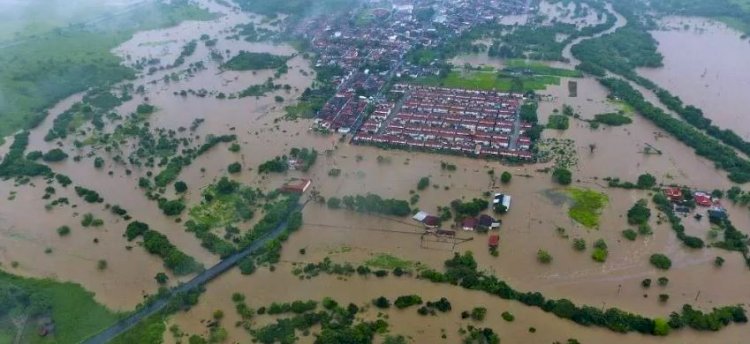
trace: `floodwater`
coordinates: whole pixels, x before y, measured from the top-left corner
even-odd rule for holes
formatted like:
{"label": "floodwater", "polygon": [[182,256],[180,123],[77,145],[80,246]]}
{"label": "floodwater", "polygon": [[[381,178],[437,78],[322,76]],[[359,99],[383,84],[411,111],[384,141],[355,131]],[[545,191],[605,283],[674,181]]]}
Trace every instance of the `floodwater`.
{"label": "floodwater", "polygon": [[[561,191],[541,169],[551,165],[508,166],[476,159],[355,146],[339,141],[337,136],[320,136],[309,131],[310,120],[274,122],[283,114],[283,107],[313,83],[309,63],[297,55],[289,61],[290,71],[274,83],[291,84],[291,92],[277,91],[263,97],[231,100],[173,95],[187,89],[232,93],[266,80],[270,72],[221,72],[201,42],[184,65],[203,60],[207,69],[168,84],[160,80],[174,70],[161,71],[135,82],[145,86],[147,92],[117,109],[122,115],[131,112],[146,99],[160,110],[151,117],[151,126],[173,129],[189,126],[195,118],[205,118],[196,135],[237,133],[241,151],[233,154],[221,145],[198,158],[179,175],[191,188],[185,197],[190,206],[200,201],[200,189],[225,174],[227,164],[240,160],[246,170],[232,178],[270,191],[291,177],[307,177],[324,197],[371,193],[407,200],[421,177],[429,176],[434,186],[420,192],[419,208],[433,213],[453,200],[487,197],[483,193],[503,191],[514,196],[513,209],[504,217],[498,258],[488,254],[485,235],[460,231],[458,237],[472,240],[457,244],[420,240],[421,227],[407,219],[394,219],[357,214],[312,203],[305,208],[303,228],[284,245],[281,262],[273,273],[264,267],[251,276],[241,276],[236,269],[209,284],[199,304],[189,312],[177,314],[170,321],[191,335],[206,333],[205,321],[216,309],[223,309],[231,342],[250,342],[249,334],[233,325],[237,319],[230,294],[242,291],[253,309],[277,301],[332,298],[365,306],[373,298],[418,293],[427,301],[446,296],[455,308],[450,314],[424,318],[413,309],[388,311],[392,333],[410,336],[417,343],[441,342],[440,329],[446,329],[447,342],[457,342],[457,329],[469,323],[460,320],[459,312],[481,305],[489,308],[488,319],[481,326],[493,327],[507,342],[552,342],[574,337],[585,343],[647,343],[666,340],[633,334],[621,335],[603,329],[585,328],[521,304],[446,285],[436,285],[414,279],[390,277],[384,280],[324,276],[302,281],[290,274],[295,262],[317,262],[329,255],[334,261],[358,263],[382,252],[438,268],[456,252],[472,250],[481,268],[490,271],[520,290],[537,290],[549,297],[568,298],[578,304],[618,308],[646,315],[664,317],[687,302],[705,309],[720,305],[750,302],[746,292],[750,286],[750,274],[739,254],[713,249],[690,251],[684,248],[667,225],[657,224],[655,212],[651,222],[655,234],[629,242],[620,235],[628,226],[625,214],[635,201],[652,196],[642,191],[605,188],[604,176],[633,181],[647,171],[663,182],[684,184],[707,190],[730,188],[723,172],[639,116],[633,115],[633,124],[617,128],[589,129],[588,124],[574,119],[566,132],[544,131],[545,138],[573,138],[578,164],[573,166],[575,185],[606,192],[611,200],[603,210],[599,229],[585,229],[567,217],[568,204],[560,204],[548,194]],[[116,310],[130,310],[157,287],[152,277],[164,269],[160,260],[136,246],[129,250],[122,235],[126,224],[98,205],[85,204],[72,191],[57,187],[59,196],[66,196],[78,207],[44,210],[43,181],[34,180],[35,186],[14,186],[11,180],[0,183],[0,263],[12,273],[78,282],[96,294],[96,300]],[[183,226],[162,215],[137,187],[137,179],[148,171],[136,168],[130,176],[104,152],[96,153],[108,159],[104,169],[95,171],[91,158],[54,164],[54,169],[71,177],[75,183],[99,191],[109,204],[118,204],[165,235],[182,250],[208,266],[218,261]],[[140,33],[114,51],[124,57],[159,57],[167,65],[184,44],[204,33],[219,39],[218,49],[264,51],[291,56],[295,51],[289,46],[227,40],[228,28],[254,19],[211,2],[207,4],[225,16],[209,23],[187,22],[175,28]],[[548,87],[539,109],[541,123],[555,110],[568,103],[586,120],[599,113],[617,111],[620,105],[606,101],[607,92],[593,78],[578,79],[579,97],[569,98],[566,77],[559,86]],[[287,152],[293,147],[311,147],[323,153],[309,173],[293,172],[280,175],[260,176],[253,170],[262,162]],[[700,343],[712,340],[728,343],[743,343],[745,327],[732,326],[717,333],[698,333],[686,330],[669,335],[669,342]],[[50,118],[31,134],[30,149],[48,150],[56,144],[42,141],[54,117],[81,97],[65,100],[52,109]],[[665,253],[674,261],[671,271],[659,272],[649,265],[647,257],[654,253]],[[592,261],[590,247],[600,237],[608,243],[610,255],[604,264]],[[737,228],[750,229],[750,211],[727,204]],[[683,220],[690,234],[706,238],[710,225],[688,217]],[[89,212],[105,220],[105,227],[82,229],[79,215]],[[668,287],[640,288],[642,278],[669,277]],[[487,174],[491,170],[515,174],[512,183],[504,186]],[[555,258],[549,266],[536,263],[538,249],[545,249]],[[572,237],[586,239],[589,249],[581,254],[571,249]],[[64,223],[72,227],[72,234],[61,239],[54,230]],[[500,312],[507,310],[517,317],[513,324],[500,320]],[[453,173],[439,169],[441,160],[459,166]],[[712,261],[718,254],[727,260],[723,268],[715,268]],[[104,272],[95,269],[98,259],[106,259],[110,265]],[[642,154],[649,144],[661,151],[661,155]],[[670,301],[661,305],[656,298],[662,293],[669,293]],[[341,177],[327,176],[332,168],[342,169]],[[281,105],[272,99],[276,94],[286,98]],[[370,308],[364,317],[373,318],[377,312]],[[70,137],[64,147],[73,154]],[[564,227],[567,239],[556,230]],[[303,337],[300,342],[312,342],[312,337]],[[15,201],[6,200],[16,190]],[[166,342],[175,341],[167,331]],[[709,280],[721,280],[725,283],[705,283]],[[91,147],[75,154],[85,155]],[[270,319],[259,317],[261,325]],[[536,326],[536,335],[527,331]]]}
{"label": "floodwater", "polygon": [[701,18],[670,17],[663,20],[661,30],[650,32],[659,44],[658,50],[664,57],[664,67],[655,69],[641,68],[638,72],[681,98],[686,103],[702,109],[707,117],[713,120],[715,124],[722,128],[730,129],[747,140],[750,139],[750,120],[748,120],[750,101],[747,96],[747,91],[750,87],[750,45],[747,39],[743,39],[741,33],[720,22]]}

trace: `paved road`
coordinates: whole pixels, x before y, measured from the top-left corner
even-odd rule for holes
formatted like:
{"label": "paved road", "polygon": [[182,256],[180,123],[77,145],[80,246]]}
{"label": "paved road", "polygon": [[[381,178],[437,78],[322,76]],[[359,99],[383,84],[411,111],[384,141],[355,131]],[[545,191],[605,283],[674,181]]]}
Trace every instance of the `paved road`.
{"label": "paved road", "polygon": [[[287,221],[285,220],[272,231],[254,242],[249,246],[243,250],[225,259],[198,275],[188,282],[172,289],[172,295],[189,291],[199,287],[216,278],[236,265],[239,261],[263,247],[268,242],[280,236],[286,229]],[[159,300],[146,307],[140,309],[95,335],[82,342],[85,344],[105,344],[133,327],[145,318],[154,314],[162,309],[169,303],[171,296]],[[301,211],[309,201],[297,205],[292,211]]]}

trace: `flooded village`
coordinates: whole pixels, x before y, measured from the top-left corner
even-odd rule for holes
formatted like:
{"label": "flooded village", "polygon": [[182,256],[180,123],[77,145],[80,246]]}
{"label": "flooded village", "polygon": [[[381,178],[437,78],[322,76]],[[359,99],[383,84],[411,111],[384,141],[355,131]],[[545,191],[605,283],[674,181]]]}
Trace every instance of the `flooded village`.
{"label": "flooded village", "polygon": [[[135,74],[111,84],[83,88],[46,108],[46,116],[35,126],[16,128],[0,148],[0,195],[0,316],[0,343],[499,343],[744,343],[749,270],[750,195],[742,171],[750,157],[743,60],[750,57],[747,35],[712,18],[664,16],[652,27],[639,27],[638,13],[622,3],[497,0],[280,1],[193,0],[171,4],[194,16],[152,29],[138,30],[107,52]],[[637,30],[654,39],[653,53],[663,56],[661,67],[644,63],[625,69],[610,68],[587,49],[602,48],[600,40]],[[653,109],[613,86],[617,81],[629,86],[667,119],[646,113]],[[727,54],[700,52],[702,45],[715,43]],[[715,145],[710,149],[685,142],[690,135]],[[694,64],[682,49],[696,50]]]}

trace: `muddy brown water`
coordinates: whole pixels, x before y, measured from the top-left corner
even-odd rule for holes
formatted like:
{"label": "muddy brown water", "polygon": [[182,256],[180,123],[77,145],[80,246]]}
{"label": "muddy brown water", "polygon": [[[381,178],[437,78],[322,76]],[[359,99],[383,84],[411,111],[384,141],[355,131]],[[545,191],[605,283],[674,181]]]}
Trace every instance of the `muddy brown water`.
{"label": "muddy brown water", "polygon": [[750,105],[746,90],[750,87],[750,69],[747,62],[750,57],[750,46],[747,39],[741,38],[742,33],[728,27],[722,23],[703,18],[669,17],[661,21],[662,29],[650,33],[659,42],[658,50],[664,57],[664,67],[653,69],[643,68],[638,70],[639,73],[682,98],[684,102],[701,108],[714,123],[722,128],[729,128],[746,139],[750,139],[750,123],[747,110]]}
{"label": "muddy brown water", "polygon": [[[371,193],[408,200],[420,177],[429,176],[436,187],[421,191],[418,208],[432,212],[456,199],[482,197],[485,192],[504,191],[515,196],[511,212],[504,216],[499,258],[488,255],[485,235],[460,231],[459,236],[474,240],[456,246],[455,251],[473,251],[481,267],[492,272],[520,290],[538,290],[550,297],[567,298],[579,304],[619,308],[647,315],[663,317],[687,302],[708,309],[714,306],[748,302],[746,291],[750,286],[750,274],[739,254],[712,249],[686,251],[668,226],[651,221],[655,234],[632,242],[623,239],[620,232],[628,227],[625,212],[636,200],[651,197],[643,192],[603,188],[603,177],[612,176],[632,181],[646,171],[663,181],[685,184],[709,190],[731,186],[713,165],[635,114],[631,126],[591,130],[586,123],[574,120],[566,132],[545,131],[544,137],[574,138],[579,163],[573,168],[577,185],[606,192],[611,200],[602,213],[600,230],[585,229],[568,218],[566,205],[558,205],[546,196],[550,190],[560,191],[547,174],[535,171],[550,164],[514,166],[474,159],[349,145],[338,141],[338,136],[319,136],[309,131],[310,121],[273,123],[284,111],[272,98],[276,93],[291,101],[313,80],[298,71],[311,69],[300,56],[290,60],[291,71],[276,82],[298,88],[288,94],[282,91],[257,99],[222,100],[173,96],[174,91],[203,88],[228,93],[265,81],[270,72],[219,72],[216,63],[208,61],[208,52],[202,44],[186,62],[206,61],[207,69],[179,82],[150,84],[172,71],[159,72],[135,83],[145,83],[149,101],[160,109],[151,119],[152,127],[185,128],[196,118],[205,118],[198,135],[236,133],[242,150],[232,154],[222,145],[197,159],[179,175],[190,187],[186,200],[196,205],[202,188],[225,174],[228,163],[241,160],[246,171],[232,178],[270,191],[292,177],[309,177],[324,197]],[[305,209],[305,226],[284,245],[281,262],[274,273],[262,268],[253,276],[242,276],[235,270],[209,284],[198,306],[169,320],[189,333],[205,333],[204,321],[216,309],[224,310],[231,341],[248,342],[249,334],[233,326],[237,318],[231,302],[231,293],[244,292],[252,308],[278,301],[332,297],[340,301],[366,305],[373,297],[416,293],[429,300],[445,296],[455,305],[453,313],[423,319],[414,309],[388,312],[393,333],[411,336],[416,343],[440,342],[440,328],[446,328],[447,342],[456,342],[460,311],[484,304],[490,310],[484,326],[495,328],[509,342],[550,342],[574,337],[586,343],[674,342],[697,343],[715,339],[724,343],[742,343],[744,327],[734,325],[717,333],[677,332],[665,338],[615,334],[606,330],[582,327],[540,311],[480,293],[411,279],[365,280],[355,276],[343,281],[330,275],[302,281],[291,275],[292,262],[317,262],[328,256],[337,261],[358,263],[382,252],[438,268],[454,253],[450,244],[430,242],[420,246],[419,226],[407,219],[396,220],[328,209],[314,203]],[[26,276],[48,277],[77,282],[95,293],[96,300],[116,310],[131,310],[145,294],[157,291],[153,275],[164,270],[161,261],[137,246],[128,251],[122,234],[126,224],[99,206],[86,204],[69,189],[56,186],[59,196],[66,196],[77,206],[44,211],[43,181],[33,180],[37,187],[15,186],[11,180],[0,184],[0,261],[6,270]],[[108,203],[121,205],[137,219],[144,220],[163,233],[182,250],[207,265],[217,262],[182,225],[162,215],[137,187],[137,179],[147,171],[136,169],[130,177],[109,159],[104,170],[94,170],[90,158],[78,163],[68,161],[52,165],[55,170],[71,176],[74,182],[99,191]],[[264,51],[292,55],[290,46],[224,40],[222,31],[251,18],[210,4],[227,15],[210,23],[184,23],[176,28],[142,33],[116,50],[119,55],[153,56],[163,52],[143,43],[176,40],[167,55],[206,31],[219,38],[220,49]],[[540,120],[569,103],[584,118],[621,108],[605,99],[606,91],[592,78],[579,79],[579,98],[567,98],[567,78],[542,92],[550,96],[540,106]],[[310,173],[291,172],[281,175],[260,176],[253,170],[264,161],[287,152],[293,147],[314,147],[322,153]],[[589,244],[602,237],[610,246],[610,256],[604,265],[590,260],[590,249],[583,253],[573,251],[571,240],[579,236]],[[49,119],[31,134],[30,150],[54,147],[42,140],[54,116],[78,100],[80,95],[58,103]],[[659,272],[649,265],[647,257],[656,252],[668,254],[674,263],[671,271]],[[728,207],[739,229],[750,230],[750,214],[746,208]],[[90,212],[105,220],[104,228],[81,228],[79,214]],[[710,225],[687,217],[684,222],[690,234],[706,237]],[[515,175],[510,185],[493,184],[487,170],[509,171]],[[642,290],[640,280],[668,276],[670,285]],[[551,265],[538,264],[535,256],[538,249],[548,250],[554,258]],[[145,98],[138,96],[117,110],[124,114],[134,110]],[[61,239],[54,230],[63,223],[72,227],[72,234]],[[646,143],[657,147],[664,155],[642,155]],[[498,317],[505,309],[516,315],[516,322],[506,323]],[[441,160],[459,166],[455,173],[440,170]],[[727,260],[723,268],[714,268],[712,261],[719,254]],[[96,269],[98,259],[107,259],[109,267],[104,272]],[[667,305],[656,301],[659,293],[671,294]],[[329,169],[343,170],[339,178],[328,177]],[[555,231],[557,227],[565,227],[568,240]],[[15,201],[6,200],[12,190],[17,192]],[[591,142],[598,146],[593,154],[588,150]],[[535,335],[527,332],[531,325],[539,330]],[[371,309],[365,315],[373,318],[377,312]],[[64,147],[72,152],[69,138]],[[378,163],[378,155],[390,162]],[[312,343],[312,336],[300,340]]]}

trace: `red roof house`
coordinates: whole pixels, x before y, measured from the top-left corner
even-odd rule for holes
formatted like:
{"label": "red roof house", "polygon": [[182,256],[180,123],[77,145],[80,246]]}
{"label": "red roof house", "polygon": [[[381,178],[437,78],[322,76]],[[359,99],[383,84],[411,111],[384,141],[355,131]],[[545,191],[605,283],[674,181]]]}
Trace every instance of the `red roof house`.
{"label": "red roof house", "polygon": [[500,236],[496,234],[494,234],[489,237],[488,242],[489,247],[493,248],[497,248],[499,245]]}
{"label": "red roof house", "polygon": [[675,202],[682,201],[683,199],[683,195],[681,189],[677,187],[672,187],[664,189],[665,196],[666,195],[671,201]]}

